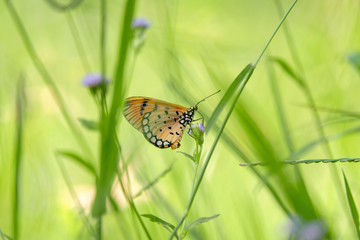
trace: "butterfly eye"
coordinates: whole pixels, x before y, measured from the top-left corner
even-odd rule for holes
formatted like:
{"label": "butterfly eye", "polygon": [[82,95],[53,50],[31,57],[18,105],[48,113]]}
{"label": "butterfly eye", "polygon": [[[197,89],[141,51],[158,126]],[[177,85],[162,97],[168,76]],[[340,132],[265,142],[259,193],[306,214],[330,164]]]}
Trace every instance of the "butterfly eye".
{"label": "butterfly eye", "polygon": [[194,108],[195,111],[198,111],[199,108],[197,104]]}

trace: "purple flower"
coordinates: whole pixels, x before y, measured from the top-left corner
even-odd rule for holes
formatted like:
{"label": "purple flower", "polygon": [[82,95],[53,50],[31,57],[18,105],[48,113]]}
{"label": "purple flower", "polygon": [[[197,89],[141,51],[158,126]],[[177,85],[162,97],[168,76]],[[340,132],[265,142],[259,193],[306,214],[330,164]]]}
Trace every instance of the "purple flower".
{"label": "purple flower", "polygon": [[200,131],[204,133],[205,131],[205,129],[203,123],[201,123],[198,128],[199,128]]}
{"label": "purple flower", "polygon": [[204,140],[204,133],[205,131],[203,123],[200,124],[198,123],[196,124],[191,125],[190,129],[188,130],[188,134],[192,137],[201,145],[203,144]]}
{"label": "purple flower", "polygon": [[287,224],[286,223],[287,227],[288,236],[294,237],[295,239],[314,240],[318,239],[322,239],[326,233],[326,227],[324,223],[320,220],[318,219],[310,221],[306,221],[304,220],[299,216],[292,216],[289,220]]}
{"label": "purple flower", "polygon": [[151,24],[146,18],[134,18],[131,25],[132,29],[144,29],[142,30],[149,28]]}
{"label": "purple flower", "polygon": [[82,80],[82,84],[87,87],[92,88],[100,86],[103,79],[105,82],[105,84],[107,84],[109,83],[109,79],[105,77],[104,79],[101,74],[97,73],[90,73],[86,75],[85,76]]}

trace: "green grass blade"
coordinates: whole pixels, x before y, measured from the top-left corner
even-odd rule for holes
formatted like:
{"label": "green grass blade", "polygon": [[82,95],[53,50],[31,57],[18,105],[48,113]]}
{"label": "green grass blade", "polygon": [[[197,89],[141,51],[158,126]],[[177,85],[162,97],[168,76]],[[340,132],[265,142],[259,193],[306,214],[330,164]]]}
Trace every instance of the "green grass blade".
{"label": "green grass blade", "polygon": [[[234,109],[238,99],[240,96],[247,82],[250,78],[255,68],[251,65],[250,64],[251,68],[248,67],[249,65],[241,72],[245,74],[242,74],[243,79],[239,79],[244,83],[240,86],[240,88],[237,92],[225,118],[219,130],[211,148],[209,152],[199,176],[194,187],[194,189],[191,195],[187,206],[184,214],[173,231],[170,237],[169,236],[169,240],[173,238],[181,225],[183,223],[189,212],[193,203],[195,196],[198,190],[204,176],[206,170],[211,158],[213,153],[222,134],[228,120],[233,110]],[[234,81],[238,81],[236,78]]]}
{"label": "green grass blade", "polygon": [[105,213],[106,209],[105,202],[107,194],[110,190],[113,181],[115,177],[118,160],[118,146],[116,142],[116,136],[115,136],[118,117],[122,107],[123,98],[125,67],[128,50],[131,38],[131,23],[133,18],[136,0],[128,0],[125,5],[122,29],[119,39],[119,44],[120,44],[117,63],[115,67],[116,70],[114,78],[114,87],[112,95],[112,102],[108,116],[103,116],[101,124],[101,148],[100,171],[100,178],[97,184],[96,197],[92,209],[92,216],[97,217]]}
{"label": "green grass blade", "polygon": [[[302,148],[294,153],[290,158],[291,159],[297,159],[301,158],[301,156],[305,154],[317,146],[323,143],[324,139],[322,138],[315,140],[302,147]],[[360,127],[356,127],[354,128],[353,128],[331,135],[328,137],[326,138],[330,141],[333,141],[349,135],[354,134],[360,132]]]}
{"label": "green grass blade", "polygon": [[71,196],[74,203],[78,211],[79,216],[83,223],[85,227],[91,235],[95,235],[95,228],[93,227],[85,213],[84,207],[83,207],[79,198],[74,188],[69,175],[64,164],[58,155],[55,155],[64,180]]}
{"label": "green grass blade", "polygon": [[97,178],[97,175],[95,167],[90,163],[87,161],[82,157],[75,153],[68,151],[58,151],[58,154],[71,159],[75,162],[82,166],[91,174],[96,178]]}
{"label": "green grass blade", "polygon": [[17,87],[16,100],[16,137],[14,147],[15,145],[14,164],[15,162],[14,175],[14,184],[15,182],[13,201],[13,239],[19,239],[19,227],[20,219],[19,221],[20,211],[20,205],[21,191],[20,193],[21,185],[21,169],[22,163],[23,141],[23,127],[25,107],[24,81],[21,77]]}
{"label": "green grass blade", "polygon": [[349,185],[346,177],[344,172],[343,170],[343,175],[346,191],[347,198],[349,206],[351,212],[352,218],[357,235],[358,239],[360,239],[360,231],[359,216],[358,212],[353,196]]}
{"label": "green grass blade", "polygon": [[213,126],[216,122],[224,108],[229,102],[231,98],[235,93],[237,89],[238,89],[244,78],[248,73],[252,67],[252,65],[248,64],[235,79],[229,87],[225,93],[223,97],[215,109],[208,121],[206,127],[206,131],[209,131]]}
{"label": "green grass blade", "polygon": [[175,226],[156,216],[151,214],[144,214],[140,215],[142,216],[149,219],[152,223],[153,222],[157,223],[161,225],[166,229],[171,232],[171,230],[175,228]]}
{"label": "green grass blade", "polygon": [[184,229],[185,233],[185,234],[193,228],[203,223],[205,223],[220,216],[220,214],[218,214],[208,217],[202,217],[197,219],[190,223],[186,225]]}
{"label": "green grass blade", "polygon": [[51,0],[46,0],[50,6],[59,11],[65,11],[73,9],[79,6],[84,0],[73,0],[70,2],[66,4],[61,4],[57,1]]}
{"label": "green grass blade", "polygon": [[74,138],[75,138],[85,154],[89,156],[89,159],[94,159],[93,155],[91,154],[91,150],[85,141],[84,137],[79,129],[76,125],[69,111],[66,106],[63,98],[58,87],[57,86],[47,70],[44,64],[41,60],[36,51],[25,28],[23,23],[11,1],[4,0],[5,3],[19,33],[27,51],[35,67],[41,76],[45,83],[51,91],[67,124],[73,134]]}
{"label": "green grass blade", "polygon": [[78,119],[81,125],[85,128],[91,131],[97,131],[99,130],[99,126],[97,122],[92,120],[82,119],[84,118],[80,118]]}
{"label": "green grass blade", "polygon": [[134,199],[140,196],[143,192],[148,190],[154,186],[159,180],[172,170],[173,165],[172,165],[166,169],[153,180],[144,187],[133,197]]}
{"label": "green grass blade", "polygon": [[295,72],[285,60],[278,57],[269,57],[270,60],[278,64],[291,78],[292,79],[302,88],[306,87],[305,86],[304,80],[299,76]]}
{"label": "green grass blade", "polygon": [[287,120],[283,105],[283,101],[281,95],[281,93],[279,89],[278,82],[277,78],[275,77],[275,73],[273,68],[271,64],[267,64],[271,88],[277,111],[277,115],[279,116],[280,126],[290,155],[292,155],[294,151],[294,144],[290,133],[288,120]]}
{"label": "green grass blade", "polygon": [[194,159],[193,155],[191,155],[185,152],[180,151],[176,152],[179,153],[183,155],[188,158],[194,162],[195,159]]}
{"label": "green grass blade", "polygon": [[148,230],[139,213],[131,195],[127,193],[123,182],[121,178],[121,175],[120,168],[117,168],[117,175],[119,182],[120,186],[125,197],[125,198],[130,206],[131,209],[135,215],[148,239],[151,240],[152,238]]}

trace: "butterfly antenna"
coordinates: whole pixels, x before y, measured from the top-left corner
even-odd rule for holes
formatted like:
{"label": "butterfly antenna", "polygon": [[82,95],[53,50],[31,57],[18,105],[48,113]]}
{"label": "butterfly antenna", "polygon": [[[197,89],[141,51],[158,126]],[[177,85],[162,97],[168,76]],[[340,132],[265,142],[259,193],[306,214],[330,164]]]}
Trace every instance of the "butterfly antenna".
{"label": "butterfly antenna", "polygon": [[220,92],[222,90],[218,90],[218,91],[206,97],[198,102],[195,106],[196,106],[207,99],[208,98]]}

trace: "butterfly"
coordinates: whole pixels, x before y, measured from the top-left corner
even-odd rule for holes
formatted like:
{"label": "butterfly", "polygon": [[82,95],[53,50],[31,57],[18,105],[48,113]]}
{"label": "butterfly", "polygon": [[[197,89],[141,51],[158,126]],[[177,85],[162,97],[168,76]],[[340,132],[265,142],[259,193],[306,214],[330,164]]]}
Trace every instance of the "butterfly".
{"label": "butterfly", "polygon": [[215,94],[219,92],[219,91],[198,102],[195,106],[188,108],[175,104],[149,97],[130,97],[126,99],[123,114],[129,123],[143,134],[147,141],[159,148],[170,148],[175,149],[180,147],[180,143],[185,129],[189,125],[195,120],[193,120],[195,113],[199,109],[198,104]]}

